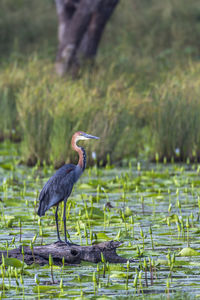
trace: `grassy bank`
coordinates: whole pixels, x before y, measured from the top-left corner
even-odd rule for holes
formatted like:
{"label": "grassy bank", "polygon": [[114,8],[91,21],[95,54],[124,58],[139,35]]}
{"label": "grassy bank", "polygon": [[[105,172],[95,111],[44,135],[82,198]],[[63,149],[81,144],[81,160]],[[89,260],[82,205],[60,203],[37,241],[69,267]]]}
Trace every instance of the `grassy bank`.
{"label": "grassy bank", "polygon": [[52,1],[36,1],[30,5],[28,1],[3,0],[0,4],[1,23],[0,46],[1,61],[0,82],[0,110],[1,114],[0,129],[1,139],[8,138],[21,141],[21,152],[23,161],[32,165],[39,161],[53,162],[57,166],[74,158],[70,146],[71,134],[78,129],[101,136],[101,142],[87,144],[88,160],[92,164],[91,152],[96,151],[98,161],[105,163],[109,154],[114,162],[120,162],[122,159],[140,155],[148,159],[175,160],[199,159],[200,137],[198,130],[200,124],[199,83],[199,74],[200,66],[198,61],[200,28],[199,26],[200,6],[197,1],[173,0],[162,3],[158,1],[121,1],[107,27],[100,45],[96,66],[93,70],[84,70],[81,77],[74,82],[69,78],[59,79],[54,72],[54,63],[57,45],[56,36],[57,25],[55,7]]}
{"label": "grassy bank", "polygon": [[[17,128],[17,136],[22,137],[22,156],[24,161],[34,165],[39,160],[48,162],[53,161],[58,166],[66,160],[72,160],[73,155],[70,149],[70,141],[72,133],[80,129],[101,136],[101,142],[94,144],[88,144],[87,152],[95,151],[99,161],[105,162],[109,153],[112,158],[113,162],[119,162],[122,158],[136,156],[140,153],[151,159],[157,155],[162,161],[165,157],[168,160],[175,159],[182,160],[199,158],[200,140],[199,128],[200,124],[199,80],[200,64],[190,64],[186,69],[178,68],[169,72],[159,84],[155,83],[150,89],[142,93],[134,80],[128,84],[125,76],[115,79],[111,68],[107,73],[103,70],[85,73],[82,78],[75,81],[68,79],[58,79],[53,72],[53,64],[47,61],[35,59],[30,60],[23,68],[11,66],[7,73],[0,74],[6,80],[1,87],[2,99],[5,99],[2,114],[2,136],[6,133],[14,134],[12,127]],[[89,154],[89,163],[92,158]]]}
{"label": "grassy bank", "polygon": [[58,165],[64,161],[73,159],[70,144],[72,133],[80,129],[101,136],[102,142],[95,145],[89,143],[87,151],[91,154],[92,148],[97,154],[98,160],[105,162],[107,155],[112,153],[113,161],[117,161],[124,157],[136,155],[138,150],[138,145],[142,139],[142,131],[137,130],[141,125],[141,121],[144,117],[141,111],[141,117],[137,113],[143,104],[138,93],[131,87],[126,86],[124,78],[105,80],[106,72],[100,72],[91,74],[87,73],[80,79],[75,81],[55,78],[52,74],[53,65],[50,63],[44,66],[41,62],[36,60],[35,62],[31,61],[23,71],[24,77],[22,78],[23,86],[16,96],[16,103],[20,129],[23,136],[22,151],[23,159],[33,165],[37,160],[50,162],[52,160]]}

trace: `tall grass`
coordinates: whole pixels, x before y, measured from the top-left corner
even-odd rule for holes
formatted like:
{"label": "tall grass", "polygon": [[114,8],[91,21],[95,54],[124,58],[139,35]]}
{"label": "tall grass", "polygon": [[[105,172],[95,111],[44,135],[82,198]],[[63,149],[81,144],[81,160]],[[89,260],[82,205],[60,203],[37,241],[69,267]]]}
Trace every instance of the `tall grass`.
{"label": "tall grass", "polygon": [[141,97],[134,91],[134,87],[127,87],[123,78],[116,80],[105,81],[105,72],[99,72],[98,75],[88,73],[80,79],[76,81],[62,79],[58,79],[52,74],[53,64],[48,64],[43,66],[40,61],[31,61],[23,71],[26,76],[23,81],[23,85],[16,98],[19,121],[23,135],[22,152],[25,161],[33,165],[37,160],[44,161],[53,161],[57,166],[67,160],[73,161],[74,157],[70,144],[72,134],[78,130],[82,130],[97,135],[101,136],[101,142],[95,143],[88,143],[87,147],[88,157],[88,162],[92,163],[91,152],[95,150],[98,160],[106,161],[107,154],[112,154],[112,160],[117,161],[124,157],[137,154],[141,140],[141,134],[138,129],[141,121],[144,116],[137,114],[144,101],[141,103]]}
{"label": "tall grass", "polygon": [[[0,5],[0,53],[2,58],[0,76],[0,137],[21,137],[23,141],[21,149],[24,161],[33,164],[37,161],[52,161],[57,165],[75,158],[70,146],[71,135],[78,129],[101,136],[100,142],[87,144],[88,162],[92,163],[91,152],[96,151],[98,161],[106,162],[107,154],[111,154],[113,162],[142,153],[152,158],[157,152],[160,158],[166,157],[170,160],[172,156],[182,159],[200,157],[199,116],[199,65],[196,61],[199,55],[200,17],[200,1],[174,0],[161,1],[129,0],[120,2],[106,28],[99,49],[96,67],[91,71],[84,70],[82,77],[75,81],[68,78],[61,79],[56,77],[52,61],[55,60],[57,44],[57,20],[54,2],[50,0],[41,1],[13,0],[1,0]],[[188,56],[191,60],[191,64],[188,68]]]}
{"label": "tall grass", "polygon": [[[42,163],[52,161],[57,167],[65,161],[74,161],[75,157],[70,145],[71,137],[75,131],[82,130],[101,137],[101,140],[96,143],[86,143],[88,162],[92,163],[91,151],[95,151],[98,161],[105,163],[109,153],[114,163],[126,157],[131,157],[142,153],[149,158],[153,158],[157,152],[161,160],[165,157],[169,160],[173,157],[180,160],[200,158],[200,136],[199,132],[200,122],[200,103],[199,99],[200,91],[199,85],[200,65],[191,63],[189,67],[176,69],[168,73],[159,85],[155,83],[148,93],[138,92],[137,84],[127,80],[126,76],[122,76],[116,79],[112,68],[107,70],[102,69],[97,72],[88,72],[76,81],[57,78],[53,71],[54,67],[52,63],[34,58],[26,66],[8,69],[3,91],[11,101],[5,101],[6,110],[2,111],[2,124],[11,130],[17,126],[20,135],[23,140],[21,149],[24,161],[34,165],[38,160]],[[12,77],[13,72],[17,75]]]}
{"label": "tall grass", "polygon": [[1,117],[0,126],[0,134],[1,138],[12,138],[15,140],[20,138],[20,133],[18,115],[16,107],[16,94],[19,90],[23,84],[24,72],[15,64],[6,68],[0,73],[0,113]]}
{"label": "tall grass", "polygon": [[[91,151],[95,151],[97,155],[98,160],[105,162],[108,154],[112,157],[112,161],[118,161],[123,157],[132,156],[137,154],[141,143],[142,135],[139,129],[139,125],[141,118],[138,114],[136,118],[137,110],[144,104],[140,102],[140,97],[134,92],[134,88],[128,89],[122,80],[112,81],[101,85],[102,78],[98,78],[98,82],[101,87],[96,86],[96,80],[87,88],[83,80],[75,83],[65,84],[66,95],[62,99],[56,98],[58,102],[54,121],[54,131],[52,137],[52,154],[54,159],[60,157],[65,158],[67,153],[69,159],[72,160],[69,142],[71,138],[71,134],[77,130],[82,130],[93,133],[101,137],[101,140],[97,143],[91,143],[86,145],[89,154],[88,161],[91,162]],[[58,143],[62,140],[64,144],[61,144],[59,149]],[[66,137],[68,142],[67,147],[65,143]],[[59,88],[59,93],[63,94]],[[60,138],[62,134],[62,139]]]}
{"label": "tall grass", "polygon": [[52,75],[52,65],[48,63],[42,64],[36,59],[31,60],[23,70],[24,77],[23,80],[23,87],[16,95],[16,103],[20,126],[23,138],[22,147],[22,153],[24,161],[31,165],[35,164],[38,160],[42,162],[45,160],[49,161],[50,137],[53,121],[52,111],[54,110],[53,105],[53,100],[51,91],[54,80]]}
{"label": "tall grass", "polygon": [[158,153],[161,159],[165,156],[165,157],[169,159],[173,157],[182,160],[186,160],[187,158],[194,159],[200,156],[200,130],[199,132],[200,124],[200,64],[192,64],[187,70],[179,69],[170,74],[163,84],[159,86],[155,86],[151,93],[153,109],[153,116],[151,126],[154,139],[154,143],[153,147],[154,151]]}

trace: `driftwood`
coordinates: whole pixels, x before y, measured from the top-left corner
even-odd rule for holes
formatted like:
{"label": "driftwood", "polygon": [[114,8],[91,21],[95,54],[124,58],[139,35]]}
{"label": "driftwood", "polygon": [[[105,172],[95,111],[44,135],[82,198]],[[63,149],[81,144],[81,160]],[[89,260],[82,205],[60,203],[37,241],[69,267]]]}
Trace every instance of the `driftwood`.
{"label": "driftwood", "polygon": [[[115,249],[121,245],[121,242],[111,241],[108,242],[104,242],[94,245],[90,246],[86,246],[72,245],[69,246],[62,242],[58,242],[51,244],[40,246],[34,246],[33,251],[27,246],[24,247],[24,262],[28,265],[35,263],[40,265],[44,265],[49,263],[49,255],[51,254],[54,264],[61,265],[64,257],[65,261],[65,264],[78,264],[82,261],[86,261],[90,262],[97,263],[102,261],[101,253],[102,253],[106,261],[112,263],[122,263],[127,262],[127,259],[122,257],[118,256]],[[22,247],[8,251],[8,257],[12,257],[23,261]],[[3,254],[6,258],[7,254],[7,251],[1,251],[0,256],[0,261]]]}

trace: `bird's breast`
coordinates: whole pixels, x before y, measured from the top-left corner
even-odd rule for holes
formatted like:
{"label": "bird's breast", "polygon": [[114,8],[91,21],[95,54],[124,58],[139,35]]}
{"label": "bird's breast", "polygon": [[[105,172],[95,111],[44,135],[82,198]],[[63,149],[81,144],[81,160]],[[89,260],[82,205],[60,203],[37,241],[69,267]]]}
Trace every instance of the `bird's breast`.
{"label": "bird's breast", "polygon": [[83,172],[82,168],[78,165],[77,165],[75,169],[74,177],[75,183],[77,181]]}

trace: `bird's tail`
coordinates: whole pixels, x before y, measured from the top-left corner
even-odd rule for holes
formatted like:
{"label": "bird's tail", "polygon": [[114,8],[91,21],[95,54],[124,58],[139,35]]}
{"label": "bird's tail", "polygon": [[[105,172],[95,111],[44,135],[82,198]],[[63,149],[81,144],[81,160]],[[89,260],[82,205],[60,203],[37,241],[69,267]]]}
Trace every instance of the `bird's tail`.
{"label": "bird's tail", "polygon": [[38,211],[37,213],[40,217],[45,215],[46,207],[45,203],[42,201],[40,201]]}

